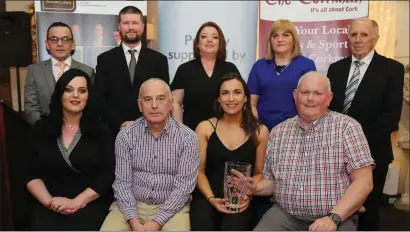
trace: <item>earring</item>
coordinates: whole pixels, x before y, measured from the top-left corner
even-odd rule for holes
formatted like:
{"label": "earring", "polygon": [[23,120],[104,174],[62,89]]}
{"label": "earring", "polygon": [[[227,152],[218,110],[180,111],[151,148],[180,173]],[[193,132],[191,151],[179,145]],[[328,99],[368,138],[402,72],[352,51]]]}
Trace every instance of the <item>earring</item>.
{"label": "earring", "polygon": [[247,109],[247,105],[245,101],[243,108],[244,111],[248,110]]}

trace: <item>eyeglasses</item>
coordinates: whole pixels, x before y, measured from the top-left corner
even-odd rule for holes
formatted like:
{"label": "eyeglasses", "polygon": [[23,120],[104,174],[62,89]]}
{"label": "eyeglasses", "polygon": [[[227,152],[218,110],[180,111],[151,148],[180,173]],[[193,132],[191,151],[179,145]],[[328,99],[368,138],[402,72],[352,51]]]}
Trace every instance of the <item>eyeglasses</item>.
{"label": "eyeglasses", "polygon": [[49,37],[47,40],[52,43],[55,44],[57,44],[60,40],[62,44],[68,44],[72,42],[73,40],[72,38],[66,37],[58,38],[60,37]]}

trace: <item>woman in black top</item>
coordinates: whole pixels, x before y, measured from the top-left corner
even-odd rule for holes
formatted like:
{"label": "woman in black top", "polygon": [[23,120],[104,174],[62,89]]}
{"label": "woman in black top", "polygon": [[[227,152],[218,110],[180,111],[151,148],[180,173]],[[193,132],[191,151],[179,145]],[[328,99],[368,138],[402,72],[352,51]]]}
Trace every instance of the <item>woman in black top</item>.
{"label": "woman in black top", "polygon": [[194,193],[190,209],[191,229],[203,231],[235,230],[240,231],[251,230],[253,224],[254,206],[252,202],[247,209],[246,203],[239,213],[235,213],[228,211],[224,203],[224,195],[223,188],[225,164],[226,161],[237,161],[246,162],[252,164],[253,169],[252,174],[257,181],[262,179],[262,170],[269,132],[267,128],[256,118],[252,114],[250,103],[250,94],[245,82],[238,73],[231,73],[222,77],[221,83],[217,89],[219,95],[215,104],[215,117],[204,121],[199,124],[196,130],[200,144],[200,165],[197,185],[199,192]]}
{"label": "woman in black top", "polygon": [[100,121],[93,111],[91,81],[86,73],[77,69],[70,69],[64,73],[57,82],[50,104],[50,116],[40,120],[34,125],[29,158],[29,165],[27,183],[27,188],[37,201],[32,210],[30,224],[31,230],[99,230],[101,225],[107,214],[109,206],[112,200],[112,194],[111,187],[114,177],[115,160],[114,155],[114,143],[107,125]]}
{"label": "woman in black top", "polygon": [[180,65],[177,70],[171,85],[172,92],[174,99],[174,105],[172,115],[174,118],[182,122],[193,130],[195,130],[196,126],[202,121],[212,117],[212,108],[214,100],[217,97],[216,92],[221,77],[225,74],[233,72],[240,73],[234,64],[226,61],[226,42],[222,31],[216,23],[212,22],[205,22],[198,30],[193,44],[193,48],[195,59]]}

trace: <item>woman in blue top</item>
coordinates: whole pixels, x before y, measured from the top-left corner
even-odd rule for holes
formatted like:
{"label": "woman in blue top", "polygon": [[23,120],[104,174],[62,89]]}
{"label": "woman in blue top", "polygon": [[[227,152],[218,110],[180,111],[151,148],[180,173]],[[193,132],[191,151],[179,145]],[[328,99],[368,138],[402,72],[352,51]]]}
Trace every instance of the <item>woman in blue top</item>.
{"label": "woman in blue top", "polygon": [[314,62],[310,59],[301,55],[301,50],[295,27],[289,20],[278,20],[273,23],[267,42],[267,53],[266,58],[259,59],[252,67],[247,83],[251,93],[251,102],[253,114],[257,117],[268,127],[269,131],[276,125],[297,114],[292,94],[293,90],[296,89],[298,81],[302,75],[310,71],[317,71]]}

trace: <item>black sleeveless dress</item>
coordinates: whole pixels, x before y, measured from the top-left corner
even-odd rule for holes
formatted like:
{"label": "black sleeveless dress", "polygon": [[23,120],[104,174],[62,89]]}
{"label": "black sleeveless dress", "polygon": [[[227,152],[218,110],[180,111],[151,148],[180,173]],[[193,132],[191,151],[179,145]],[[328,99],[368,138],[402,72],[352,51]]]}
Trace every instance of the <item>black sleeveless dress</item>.
{"label": "black sleeveless dress", "polygon": [[[219,138],[216,132],[218,121],[217,121],[215,126],[210,122],[214,128],[214,131],[210,137],[208,143],[207,150],[206,167],[205,172],[215,197],[220,198],[224,198],[223,188],[225,165],[225,161],[235,161],[246,162],[252,164],[252,168],[251,177],[253,174],[253,167],[256,160],[256,146],[251,138],[234,150],[228,150]],[[252,219],[254,208],[252,202],[247,210],[239,214],[226,214],[218,212],[198,190],[193,193],[193,199],[191,203],[190,215],[191,221],[191,229],[203,231],[208,230],[236,230],[243,231],[252,229]]]}

